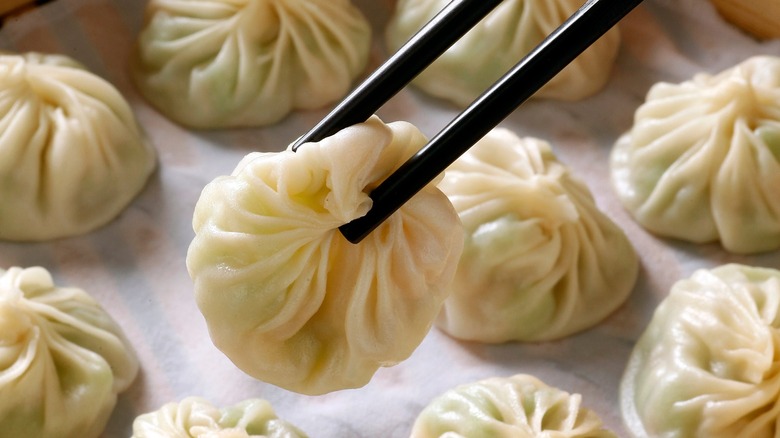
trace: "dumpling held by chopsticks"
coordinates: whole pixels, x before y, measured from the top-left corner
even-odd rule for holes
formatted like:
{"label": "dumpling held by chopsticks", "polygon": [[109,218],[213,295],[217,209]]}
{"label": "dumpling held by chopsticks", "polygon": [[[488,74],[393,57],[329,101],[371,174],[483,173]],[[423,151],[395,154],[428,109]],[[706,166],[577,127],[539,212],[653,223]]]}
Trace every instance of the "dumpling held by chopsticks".
{"label": "dumpling held by chopsticks", "polygon": [[407,358],[425,337],[446,295],[462,249],[463,233],[458,217],[447,197],[430,184],[359,244],[350,244],[337,228],[366,213],[372,204],[367,193],[427,142],[414,126],[404,122],[385,124],[375,116],[364,123],[352,126],[318,143],[305,143],[295,152],[253,153],[246,156],[231,175],[217,178],[205,188],[195,208],[193,224],[196,235],[187,254],[187,266],[194,281],[197,303],[207,322],[212,340],[238,367],[254,377],[297,392],[315,394],[365,385],[379,367],[392,365]]}

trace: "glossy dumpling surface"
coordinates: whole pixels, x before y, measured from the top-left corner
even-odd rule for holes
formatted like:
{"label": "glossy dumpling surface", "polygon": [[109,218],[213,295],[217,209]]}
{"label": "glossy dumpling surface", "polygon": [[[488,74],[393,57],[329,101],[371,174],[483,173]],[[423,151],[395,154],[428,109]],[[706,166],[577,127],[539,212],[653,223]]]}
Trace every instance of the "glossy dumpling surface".
{"label": "glossy dumpling surface", "polygon": [[105,224],[117,216],[143,188],[156,165],[156,153],[143,134],[129,105],[117,89],[73,60],[64,56],[35,53],[16,54],[0,53],[0,183],[0,239],[20,241],[38,241],[83,234]]}
{"label": "glossy dumpling surface", "polygon": [[201,397],[188,397],[180,401],[166,404],[156,411],[140,415],[134,420],[132,438],[307,438],[305,434],[289,423],[278,418],[269,402],[261,399],[249,399],[232,406],[219,409]]}
{"label": "glossy dumpling surface", "polygon": [[453,203],[463,223],[465,234],[465,244],[450,296],[436,322],[441,329],[457,338],[487,342],[548,340],[565,336],[592,326],[607,316],[626,300],[636,281],[639,262],[633,247],[621,229],[598,208],[588,188],[557,160],[548,142],[533,138],[520,138],[509,130],[498,128],[493,130],[448,168],[439,186]]}
{"label": "glossy dumpling surface", "polygon": [[661,302],[633,351],[621,383],[621,403],[624,419],[634,437],[662,437],[755,438],[777,436],[780,416],[780,361],[777,354],[780,322],[780,270],[731,264],[708,270],[695,271],[693,275],[674,284],[668,296]]}
{"label": "glossy dumpling surface", "polygon": [[738,253],[753,253],[780,248],[780,122],[780,58],[764,56],[751,58],[736,66],[715,75],[701,73],[680,84],[659,83],[651,88],[644,103],[635,112],[633,127],[615,143],[611,158],[612,179],[617,193],[626,207],[641,225],[660,235],[700,243],[720,241],[725,249]]}
{"label": "glossy dumpling surface", "polygon": [[319,108],[342,97],[366,66],[371,40],[371,29],[365,17],[347,0],[150,0],[147,5],[145,25],[139,36],[132,66],[133,77],[142,94],[165,115],[186,126],[197,128],[215,128],[268,125],[277,122],[292,110]]}
{"label": "glossy dumpling surface", "polygon": [[450,202],[435,186],[429,185],[359,244],[350,244],[340,233],[337,227],[365,214],[372,203],[367,193],[427,142],[417,129],[404,121],[385,124],[375,116],[368,121],[348,128],[320,142],[303,144],[296,152],[256,153],[246,156],[231,175],[217,178],[205,188],[195,208],[193,224],[196,235],[187,254],[187,266],[194,281],[197,302],[207,322],[214,344],[244,371],[257,378],[294,391],[312,394],[365,385],[380,366],[389,366],[407,358],[426,335],[448,291],[464,240],[459,220]]}
{"label": "glossy dumpling surface", "polygon": [[[550,0],[542,1],[520,0],[505,0],[494,10],[416,78],[414,84],[429,94],[450,100],[463,107],[470,103],[540,43],[578,9],[584,4],[581,0]],[[603,88],[609,78],[620,43],[619,29],[614,28],[596,42],[540,90],[534,96],[569,101],[578,100],[593,94]],[[395,51],[447,5],[450,0],[399,0],[386,30],[386,40],[390,50]]]}
{"label": "glossy dumpling surface", "polygon": [[432,401],[418,416],[413,427],[411,438],[472,438],[481,437],[504,438],[541,438],[545,437],[566,438],[584,437],[595,438],[616,438],[613,433],[605,429],[601,420],[596,413],[584,407],[580,394],[570,394],[560,389],[549,386],[535,377],[523,373],[506,378],[497,377],[459,386],[446,392]]}
{"label": "glossy dumpling surface", "polygon": [[81,289],[55,286],[51,276],[44,268],[36,267],[25,269],[14,267],[7,270],[0,270],[0,435],[11,437],[65,438],[95,438],[100,436],[117,401],[117,394],[128,388],[138,372],[138,362],[134,352],[119,327],[94,299]]}

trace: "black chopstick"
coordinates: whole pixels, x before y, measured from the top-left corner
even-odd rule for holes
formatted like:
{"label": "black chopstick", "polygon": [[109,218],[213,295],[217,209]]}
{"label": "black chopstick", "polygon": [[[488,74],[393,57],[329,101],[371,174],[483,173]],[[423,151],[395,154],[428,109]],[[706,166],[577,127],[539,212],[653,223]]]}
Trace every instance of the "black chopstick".
{"label": "black chopstick", "polygon": [[341,226],[340,230],[346,239],[353,243],[358,243],[420,190],[434,179],[458,158],[579,55],[639,4],[643,0],[588,0],[582,7],[451,122],[424,147],[406,162],[369,194],[374,204],[366,215]]}
{"label": "black chopstick", "polygon": [[466,33],[499,4],[503,0],[453,0],[394,54],[346,97],[312,129],[293,143],[291,150],[295,151],[302,143],[319,141],[349,126],[364,122],[383,105]]}

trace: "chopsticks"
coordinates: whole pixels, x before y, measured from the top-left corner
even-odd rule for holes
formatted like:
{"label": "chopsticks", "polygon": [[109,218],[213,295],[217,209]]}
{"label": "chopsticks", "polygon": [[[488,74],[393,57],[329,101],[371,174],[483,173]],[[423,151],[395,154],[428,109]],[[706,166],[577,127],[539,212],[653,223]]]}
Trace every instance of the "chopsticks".
{"label": "chopsticks", "polygon": [[394,54],[348,95],[324,118],[311,130],[295,142],[292,147],[293,152],[303,143],[319,141],[348,126],[364,122],[422,71],[472,28],[503,0],[453,0],[414,35]]}
{"label": "chopsticks", "polygon": [[[369,194],[374,203],[367,214],[340,227],[340,231],[349,242],[358,243],[407,201],[440,174],[459,157],[484,136],[639,4],[643,0],[588,0],[584,5],[438,133],[416,154],[408,160]],[[350,125],[364,122],[447,48],[426,48],[426,40],[438,38],[429,35],[450,36],[445,43],[451,45],[498,4],[501,0],[455,0],[438,15],[382,66],[352,93],[314,128],[294,143],[293,150],[309,141],[318,141]],[[425,56],[428,50],[435,52],[433,60]],[[460,20],[468,21],[466,29]]]}

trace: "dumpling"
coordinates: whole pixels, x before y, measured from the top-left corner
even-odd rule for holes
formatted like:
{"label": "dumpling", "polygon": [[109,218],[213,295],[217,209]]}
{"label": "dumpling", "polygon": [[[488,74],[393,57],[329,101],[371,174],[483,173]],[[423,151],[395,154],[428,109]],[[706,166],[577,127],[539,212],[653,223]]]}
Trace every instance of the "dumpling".
{"label": "dumpling", "polygon": [[106,81],[86,70],[75,61],[64,56],[34,53],[16,54],[1,52],[0,57],[0,176],[0,239],[20,241],[39,241],[86,233],[105,224],[117,216],[141,191],[156,165],[156,153],[143,134],[130,107],[118,90]]}
{"label": "dumpling", "polygon": [[251,438],[305,438],[308,436],[291,424],[278,418],[269,402],[261,399],[249,399],[230,407],[219,409],[204,399],[197,397],[188,397],[176,403],[168,403],[156,411],[140,415],[134,420],[132,438]]}
{"label": "dumpling", "polygon": [[[505,0],[418,76],[413,83],[428,94],[449,100],[463,107],[470,103],[518,62],[584,4],[582,0],[553,0],[541,1],[519,0]],[[614,27],[536,93],[535,97],[569,101],[579,100],[594,94],[603,88],[608,81],[620,44],[619,30]],[[396,51],[411,37],[448,4],[450,0],[399,0],[386,30],[386,42],[390,51]]]}
{"label": "dumpling", "polygon": [[504,438],[539,438],[544,437],[569,438],[616,438],[615,434],[606,429],[597,414],[583,406],[581,397],[547,385],[534,376],[522,374],[506,378],[496,377],[456,387],[433,400],[420,414],[414,423],[411,438],[464,438],[481,437]]}
{"label": "dumpling", "polygon": [[256,378],[293,391],[315,394],[365,385],[380,366],[389,366],[407,358],[427,334],[449,288],[463,244],[462,227],[450,201],[433,185],[429,185],[359,244],[350,244],[340,233],[337,227],[365,214],[372,203],[367,193],[427,142],[422,133],[406,121],[385,124],[374,116],[366,122],[345,129],[318,143],[305,143],[296,152],[252,153],[245,157],[230,176],[216,178],[203,191],[194,211],[193,226],[196,234],[187,254],[187,265],[194,282],[197,303],[206,320],[213,342],[240,368]]}
{"label": "dumpling", "polygon": [[740,0],[711,0],[710,2],[714,5],[720,15],[734,25],[759,39],[766,40],[780,38],[780,9],[774,0],[753,0],[750,2],[744,2]]}
{"label": "dumpling", "polygon": [[621,229],[599,210],[587,187],[556,159],[548,142],[533,138],[521,138],[507,129],[495,128],[448,168],[439,186],[456,208],[464,226],[465,244],[451,292],[435,324],[445,332],[457,338],[484,342],[535,341],[559,338],[593,326],[611,313],[627,299],[636,281],[639,263],[633,247]]}
{"label": "dumpling", "polygon": [[280,120],[291,111],[320,108],[342,97],[366,67],[371,41],[371,28],[364,16],[347,0],[150,0],[147,5],[145,24],[139,36],[131,68],[135,82],[143,95],[168,118],[192,128],[219,128],[270,125]]}
{"label": "dumpling", "polygon": [[736,66],[715,75],[699,74],[680,84],[658,83],[651,88],[644,103],[635,112],[633,127],[615,143],[611,156],[611,172],[615,190],[625,206],[642,226],[659,235],[700,243],[720,241],[725,250],[737,253],[752,253],[780,249],[780,58],[761,56],[751,58]]}
{"label": "dumpling", "polygon": [[15,267],[0,271],[0,430],[3,436],[49,438],[92,438],[100,436],[117,401],[117,394],[128,388],[137,374],[139,365],[135,354],[120,328],[95,300],[81,289],[55,286],[48,271],[39,267],[25,269]]}
{"label": "dumpling", "polygon": [[750,438],[777,436],[780,419],[780,360],[777,353],[780,318],[780,270],[731,264],[708,270],[697,270],[691,277],[675,283],[669,294],[657,308],[648,326],[635,345],[622,380],[620,402],[625,423],[635,437],[661,436],[665,437]]}

